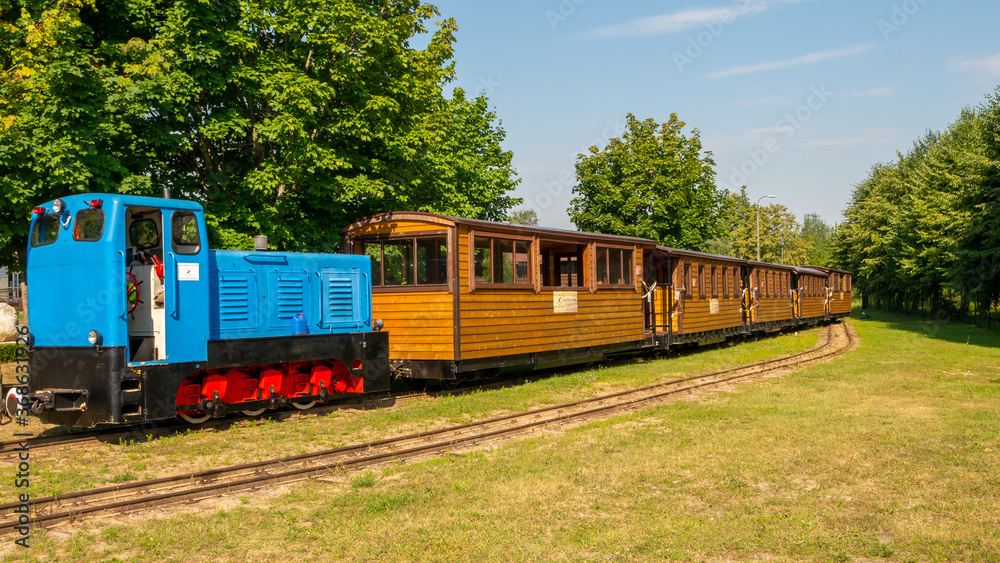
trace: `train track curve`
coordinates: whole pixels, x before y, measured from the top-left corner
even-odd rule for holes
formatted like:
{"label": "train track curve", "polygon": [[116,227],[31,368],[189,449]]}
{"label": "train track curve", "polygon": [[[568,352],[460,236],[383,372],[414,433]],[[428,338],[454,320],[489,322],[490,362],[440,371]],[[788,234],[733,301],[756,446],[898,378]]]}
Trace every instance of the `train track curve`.
{"label": "train track curve", "polygon": [[[136,512],[163,505],[198,501],[234,492],[258,489],[267,486],[379,467],[389,463],[414,460],[456,451],[468,450],[503,439],[527,434],[558,425],[576,424],[641,407],[682,394],[724,385],[814,363],[839,354],[853,346],[853,338],[848,324],[829,325],[824,343],[809,351],[755,364],[670,381],[578,401],[490,419],[448,428],[350,446],[157,479],[127,483],[32,500],[32,526],[45,528],[63,522],[71,522],[103,514],[117,515]],[[13,510],[20,505],[13,503],[0,506],[4,521],[0,523],[0,534],[11,534],[17,522]]]}

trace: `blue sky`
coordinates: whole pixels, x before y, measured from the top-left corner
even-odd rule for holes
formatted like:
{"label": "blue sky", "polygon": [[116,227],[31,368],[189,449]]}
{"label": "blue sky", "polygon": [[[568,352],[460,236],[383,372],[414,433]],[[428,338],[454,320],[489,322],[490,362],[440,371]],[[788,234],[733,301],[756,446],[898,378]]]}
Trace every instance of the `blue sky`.
{"label": "blue sky", "polygon": [[865,179],[872,165],[892,159],[926,131],[946,128],[966,106],[979,104],[1000,82],[1000,2],[980,0],[796,0],[678,1],[576,0],[428,0],[459,25],[456,48],[457,86],[471,93],[486,92],[508,135],[504,147],[514,152],[514,164],[522,181],[516,193],[538,212],[542,226],[573,228],[566,211],[573,193],[575,155],[622,133],[626,113],[664,123],[673,112],[701,134],[703,145],[715,155],[718,185],[736,190],[745,183],[752,199],[772,193],[799,217],[816,212],[829,223],[839,222],[854,185]]}

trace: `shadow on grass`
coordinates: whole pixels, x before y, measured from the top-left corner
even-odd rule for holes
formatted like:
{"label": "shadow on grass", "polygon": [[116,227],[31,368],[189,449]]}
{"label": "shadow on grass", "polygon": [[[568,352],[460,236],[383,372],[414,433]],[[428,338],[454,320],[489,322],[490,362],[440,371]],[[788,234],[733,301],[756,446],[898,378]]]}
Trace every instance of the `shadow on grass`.
{"label": "shadow on grass", "polygon": [[911,316],[872,309],[866,309],[863,317],[861,309],[856,307],[850,317],[853,322],[862,323],[872,320],[888,324],[892,328],[919,334],[932,338],[949,342],[991,348],[1000,348],[1000,332],[952,320],[946,316],[928,318]]}

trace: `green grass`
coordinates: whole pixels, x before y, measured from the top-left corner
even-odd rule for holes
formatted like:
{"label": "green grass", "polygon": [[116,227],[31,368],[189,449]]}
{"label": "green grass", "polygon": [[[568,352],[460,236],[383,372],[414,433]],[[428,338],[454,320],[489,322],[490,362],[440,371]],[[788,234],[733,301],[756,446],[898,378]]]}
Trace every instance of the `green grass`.
{"label": "green grass", "polygon": [[[200,511],[132,524],[89,524],[67,539],[39,533],[31,554],[42,560],[185,561],[195,552],[201,558],[225,561],[267,561],[286,553],[321,561],[653,561],[1000,561],[1000,353],[1000,336],[961,325],[925,327],[917,321],[878,314],[876,320],[854,321],[864,345],[848,356],[792,374],[596,422],[591,424],[479,451],[290,487],[287,492],[270,498],[242,497]],[[767,354],[790,352],[816,338],[814,333],[707,351],[669,360],[578,372],[513,389],[452,397],[393,411],[340,414],[299,440],[349,440],[352,435],[378,435],[394,424],[421,426],[428,420],[453,421],[609,389],[618,379],[633,384],[762,359]],[[296,427],[275,424],[208,436],[183,436],[155,443],[108,447],[107,476],[133,473],[126,457],[168,446],[211,456],[210,449],[261,438],[259,431],[294,436]]]}
{"label": "green grass", "polygon": [[16,354],[18,346],[16,343],[5,343],[0,345],[0,363],[14,362],[16,359]]}
{"label": "green grass", "polygon": [[[347,410],[297,421],[251,423],[220,431],[194,432],[143,442],[123,439],[107,444],[65,450],[55,454],[58,459],[39,458],[39,477],[31,483],[35,494],[41,496],[73,492],[81,488],[112,484],[116,475],[129,474],[141,479],[184,473],[336,447],[465,423],[476,420],[574,400],[662,380],[750,363],[811,348],[816,345],[817,331],[734,345],[728,345],[661,360],[627,360],[594,369],[581,369],[505,389],[455,394],[392,409],[365,411]],[[0,428],[0,436],[20,430],[11,425]],[[41,432],[43,427],[36,423],[30,430]],[[110,462],[116,469],[110,474],[106,469]],[[40,452],[38,456],[49,456],[48,452]],[[1,468],[0,478],[7,478]]]}

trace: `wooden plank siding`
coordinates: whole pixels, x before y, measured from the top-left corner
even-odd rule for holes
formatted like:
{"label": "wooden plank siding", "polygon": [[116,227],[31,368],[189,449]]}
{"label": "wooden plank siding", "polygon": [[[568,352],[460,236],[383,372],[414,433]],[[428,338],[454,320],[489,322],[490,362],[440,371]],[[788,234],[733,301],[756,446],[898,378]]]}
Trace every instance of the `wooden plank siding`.
{"label": "wooden plank siding", "polygon": [[[402,360],[439,360],[459,362],[517,355],[643,342],[645,337],[640,275],[644,248],[652,248],[656,243],[642,239],[517,226],[413,212],[397,212],[364,219],[345,229],[345,242],[448,232],[449,291],[433,290],[421,291],[419,286],[375,289],[373,306],[376,318],[382,318],[390,335],[390,358]],[[530,284],[505,286],[494,284],[476,287],[472,279],[471,239],[472,235],[530,242],[529,264]],[[574,245],[581,250],[583,287],[542,287],[541,240],[547,244]],[[628,266],[632,283],[625,287],[599,286],[596,281],[595,247],[632,249],[632,261]],[[576,291],[577,312],[555,313],[554,291]]]}
{"label": "wooden plank siding", "polygon": [[825,316],[826,309],[825,302],[825,298],[821,296],[802,296],[800,303],[800,311],[799,318],[804,319],[821,318]]}
{"label": "wooden plank siding", "polygon": [[447,292],[401,292],[397,293],[373,293],[373,316],[384,321],[384,328],[389,334],[389,351],[391,359],[454,360],[454,340],[453,329],[454,307],[453,296]]}
{"label": "wooden plank siding", "polygon": [[[743,326],[743,312],[739,297],[734,297],[733,294],[740,295],[742,288],[739,284],[734,292],[734,278],[739,282],[739,275],[734,275],[734,271],[739,272],[740,264],[689,257],[685,259],[678,258],[674,270],[674,287],[683,288],[681,295],[682,302],[676,334],[692,334],[739,327]],[[704,268],[704,279],[698,283],[705,283],[705,297],[701,297],[700,289],[694,287],[689,280],[684,279],[684,268],[689,265],[691,276],[696,276],[699,266]],[[713,290],[711,275],[713,265],[719,273],[718,290]],[[723,293],[722,272],[725,267],[728,279]],[[712,313],[712,301],[718,302],[718,312]],[[713,293],[719,297],[713,298]]]}
{"label": "wooden plank siding", "polygon": [[[681,335],[722,330],[743,327],[742,305],[740,298],[742,291],[742,282],[739,274],[741,263],[691,255],[675,257],[672,280],[675,288],[684,288],[680,293],[682,302],[678,325],[675,329],[675,334]],[[700,266],[705,276],[697,282],[704,285],[705,296],[701,297],[701,287],[693,284],[691,279],[685,279],[685,267],[690,267],[689,274],[692,278],[696,277]],[[717,280],[713,284],[712,273],[713,266],[717,273]],[[713,301],[718,303],[713,313]]]}
{"label": "wooden plank siding", "polygon": [[752,316],[752,323],[765,323],[792,320],[795,312],[791,286],[792,274],[789,268],[767,266],[754,264],[750,277],[750,290],[755,294]]}
{"label": "wooden plank siding", "polygon": [[[470,228],[459,224],[457,249],[460,295],[460,359],[467,360],[555,351],[643,340],[642,303],[638,289],[600,289],[592,291],[589,283],[584,287],[558,289],[577,292],[578,308],[577,313],[554,313],[553,290],[541,286],[542,273],[538,250],[540,241],[549,237],[533,237],[531,257],[532,284],[527,287],[470,289]],[[584,254],[586,262],[585,279],[592,280],[595,273],[591,257],[593,244],[589,244]],[[479,229],[474,232],[481,236],[505,237],[503,233],[494,233]],[[641,248],[634,247],[634,258],[641,267]]]}
{"label": "wooden plank siding", "polygon": [[[491,366],[491,359],[545,353],[623,345],[652,345],[654,316],[657,334],[690,335],[680,342],[699,341],[699,334],[743,328],[746,314],[752,323],[773,323],[768,330],[792,320],[795,312],[793,294],[799,299],[800,318],[823,318],[825,305],[832,314],[850,313],[850,273],[838,271],[839,277],[820,277],[832,271],[823,268],[781,266],[658,246],[652,240],[497,223],[417,212],[394,212],[361,220],[344,230],[347,251],[353,251],[352,241],[447,236],[447,286],[412,285],[421,280],[441,281],[442,255],[434,249],[435,277],[420,277],[430,271],[417,268],[416,277],[405,286],[374,288],[373,311],[389,333],[391,360],[456,362],[451,367],[460,370]],[[493,254],[488,261],[494,269],[491,283],[475,282],[472,237],[495,238],[489,247],[504,254]],[[556,291],[576,293],[576,312],[556,312]],[[623,281],[624,275],[614,274],[632,251],[628,285],[600,285],[598,279]],[[642,296],[656,280],[652,310],[647,312]],[[543,286],[543,280],[554,284],[583,283],[573,287]],[[827,302],[828,286],[835,291]],[[704,274],[694,283],[700,266]],[[516,265],[510,265],[511,247]],[[579,275],[571,273],[576,263]]]}
{"label": "wooden plank siding", "polygon": [[475,359],[494,356],[535,353],[643,340],[643,334],[641,297],[635,291],[603,290],[593,293],[585,290],[578,292],[578,313],[553,313],[553,291],[481,290],[462,295],[460,316],[461,322],[461,359]]}
{"label": "wooden plank siding", "polygon": [[754,322],[758,323],[791,320],[793,317],[793,306],[790,298],[764,298],[757,301],[757,305],[754,310]]}
{"label": "wooden plank siding", "polygon": [[799,296],[799,319],[805,319],[822,318],[827,314],[827,277],[804,274],[800,274],[798,278]]}
{"label": "wooden plank siding", "polygon": [[[389,332],[389,358],[401,360],[430,360],[455,361],[454,328],[454,294],[446,288],[435,287],[426,291],[414,290],[411,286],[404,291],[395,291],[390,287],[373,289],[373,317],[384,321],[384,330]],[[431,220],[410,220],[379,221],[352,229],[348,235],[356,239],[386,238],[391,235],[424,234],[439,234],[446,237],[450,228],[449,224]]]}
{"label": "wooden plank siding", "polygon": [[830,314],[850,314],[852,310],[852,295],[850,291],[834,291],[830,306]]}
{"label": "wooden plank siding", "polygon": [[683,313],[683,325],[682,330],[677,331],[677,334],[688,334],[742,327],[742,310],[739,300],[731,298],[724,300],[719,298],[719,308],[718,313],[711,313],[710,300],[706,299],[691,300],[687,302]]}

